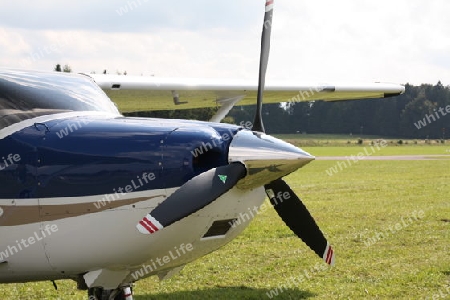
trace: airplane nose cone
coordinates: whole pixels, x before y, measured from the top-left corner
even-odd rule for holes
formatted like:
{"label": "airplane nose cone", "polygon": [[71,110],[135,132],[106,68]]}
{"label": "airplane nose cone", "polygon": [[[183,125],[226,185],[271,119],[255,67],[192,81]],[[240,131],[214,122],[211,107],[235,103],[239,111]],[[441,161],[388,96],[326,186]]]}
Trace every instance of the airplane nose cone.
{"label": "airplane nose cone", "polygon": [[241,162],[247,167],[247,176],[238,183],[238,187],[247,189],[257,187],[271,182],[295,171],[315,159],[315,157],[299,148],[283,141],[262,133],[243,130],[239,132],[234,136],[229,148],[229,162]]}

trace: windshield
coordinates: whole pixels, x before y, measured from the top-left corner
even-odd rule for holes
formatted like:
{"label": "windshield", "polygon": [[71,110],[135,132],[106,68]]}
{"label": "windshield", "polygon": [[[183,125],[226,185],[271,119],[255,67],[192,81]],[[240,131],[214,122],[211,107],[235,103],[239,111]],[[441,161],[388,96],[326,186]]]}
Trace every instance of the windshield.
{"label": "windshield", "polygon": [[87,111],[94,111],[110,113],[120,115],[115,105],[97,85],[88,76],[71,74],[56,72],[31,72],[15,70],[0,70],[0,129],[21,121],[41,116],[66,112]]}

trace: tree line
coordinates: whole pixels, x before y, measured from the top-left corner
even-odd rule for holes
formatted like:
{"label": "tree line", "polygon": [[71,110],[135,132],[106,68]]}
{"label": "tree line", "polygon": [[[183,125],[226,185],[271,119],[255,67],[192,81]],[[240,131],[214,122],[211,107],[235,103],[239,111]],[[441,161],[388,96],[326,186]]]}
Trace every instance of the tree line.
{"label": "tree line", "polygon": [[[450,86],[444,86],[439,82],[435,85],[424,84],[420,86],[406,85],[404,94],[396,97],[381,99],[371,99],[360,101],[327,102],[321,101],[278,104],[268,104],[263,107],[264,121],[267,132],[272,134],[291,133],[300,133],[317,134],[321,133],[334,134],[373,135],[391,137],[424,139],[429,138],[447,138],[450,134]],[[254,107],[235,107],[229,114],[238,125],[241,121],[253,120]]]}

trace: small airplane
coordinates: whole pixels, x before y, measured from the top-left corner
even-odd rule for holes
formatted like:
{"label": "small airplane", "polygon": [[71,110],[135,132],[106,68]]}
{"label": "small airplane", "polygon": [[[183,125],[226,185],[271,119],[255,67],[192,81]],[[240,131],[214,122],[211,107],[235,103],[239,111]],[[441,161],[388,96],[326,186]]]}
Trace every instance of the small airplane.
{"label": "small airplane", "polygon": [[[176,274],[187,264],[229,243],[246,228],[268,195],[273,206],[288,227],[328,264],[333,265],[335,256],[332,248],[302,202],[282,178],[314,160],[313,156],[299,148],[265,134],[261,112],[264,90],[274,99],[296,99],[300,101],[324,100],[329,101],[395,96],[404,92],[404,87],[395,84],[333,85],[264,84],[269,55],[273,0],[267,0],[262,37],[260,71],[258,84],[224,80],[163,79],[152,77],[68,74],[7,69],[0,69],[0,283],[6,283],[69,279],[76,281],[79,289],[86,290],[90,299],[132,299],[132,283],[155,274],[162,280]],[[198,101],[206,105],[223,105],[211,122],[123,117],[105,91],[114,93],[142,91],[154,96],[157,101],[169,101],[176,108],[182,103],[189,104]],[[251,128],[219,123],[233,105],[242,100],[252,102],[256,97],[257,111]]]}

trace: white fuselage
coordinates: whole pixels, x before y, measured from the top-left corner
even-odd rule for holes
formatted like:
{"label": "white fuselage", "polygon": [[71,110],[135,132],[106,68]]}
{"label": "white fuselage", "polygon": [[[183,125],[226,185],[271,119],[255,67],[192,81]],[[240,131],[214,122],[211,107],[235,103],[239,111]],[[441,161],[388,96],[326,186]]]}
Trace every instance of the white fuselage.
{"label": "white fuselage", "polygon": [[[95,276],[90,280],[85,277],[88,284],[97,285],[99,280],[112,281],[110,285],[133,282],[142,278],[157,274],[163,277],[172,269],[182,266],[219,248],[232,240],[245,229],[256,214],[254,208],[260,207],[264,200],[264,190],[262,187],[250,191],[234,188],[206,207],[153,235],[141,235],[135,227],[139,220],[177,189],[138,192],[126,194],[122,200],[137,198],[145,199],[139,202],[96,212],[100,196],[78,198],[48,199],[31,199],[19,202],[22,210],[25,206],[44,207],[48,205],[65,205],[69,203],[92,203],[92,213],[71,217],[69,213],[61,219],[16,226],[0,226],[0,253],[3,263],[0,264],[0,283],[74,278],[81,274],[92,272]],[[203,238],[214,221],[227,220],[242,219],[240,225],[231,227],[225,235]],[[15,205],[14,201],[1,200],[0,207]],[[0,220],[10,216],[3,214]]]}

